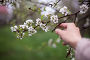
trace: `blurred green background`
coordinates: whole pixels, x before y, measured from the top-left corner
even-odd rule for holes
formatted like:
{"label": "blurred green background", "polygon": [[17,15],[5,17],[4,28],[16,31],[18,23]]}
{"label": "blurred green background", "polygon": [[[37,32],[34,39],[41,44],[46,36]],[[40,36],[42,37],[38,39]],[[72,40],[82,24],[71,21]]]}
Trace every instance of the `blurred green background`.
{"label": "blurred green background", "polygon": [[48,32],[46,33],[42,31],[40,31],[36,34],[31,37],[27,37],[22,40],[18,40],[16,39],[16,35],[10,31],[12,30],[8,29],[11,27],[7,26],[8,27],[4,27],[0,28],[0,60],[67,60],[69,59],[65,59],[66,55],[66,48],[64,45],[63,47],[61,43],[56,45],[58,46],[55,48],[49,47],[48,44],[47,45],[49,39],[51,38],[55,40],[57,40],[55,39],[59,37],[54,33],[50,32]]}

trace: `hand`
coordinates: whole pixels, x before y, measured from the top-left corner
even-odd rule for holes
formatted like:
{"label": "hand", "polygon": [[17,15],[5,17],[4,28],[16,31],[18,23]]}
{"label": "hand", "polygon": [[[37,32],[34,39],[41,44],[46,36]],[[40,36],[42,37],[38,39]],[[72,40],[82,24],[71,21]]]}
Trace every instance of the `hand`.
{"label": "hand", "polygon": [[68,44],[74,48],[76,48],[76,46],[79,40],[80,42],[81,38],[80,32],[78,27],[76,27],[74,23],[63,23],[59,26],[64,28],[64,30],[58,29],[55,30],[56,34],[58,34],[62,39],[63,41],[64,39],[64,43],[67,44]]}

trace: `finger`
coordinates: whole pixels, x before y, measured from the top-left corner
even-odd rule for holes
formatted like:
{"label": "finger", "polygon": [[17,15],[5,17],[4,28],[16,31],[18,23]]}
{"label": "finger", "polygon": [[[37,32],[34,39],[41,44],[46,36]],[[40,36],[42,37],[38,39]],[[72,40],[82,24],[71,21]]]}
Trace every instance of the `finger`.
{"label": "finger", "polygon": [[64,28],[72,26],[76,26],[75,25],[74,23],[63,23],[59,25],[61,26],[59,27],[64,27]]}
{"label": "finger", "polygon": [[60,27],[67,28],[67,24],[69,23],[64,23],[60,24]]}
{"label": "finger", "polygon": [[73,29],[77,28],[76,27],[74,23],[64,23],[59,26],[61,26],[66,28],[70,30]]}
{"label": "finger", "polygon": [[64,32],[64,31],[60,29],[57,29],[55,30],[56,34],[57,34],[61,36]]}
{"label": "finger", "polygon": [[74,23],[70,23],[69,25],[68,23],[68,28],[76,28],[76,25]]}
{"label": "finger", "polygon": [[80,30],[77,26],[76,29],[77,30],[79,31]]}

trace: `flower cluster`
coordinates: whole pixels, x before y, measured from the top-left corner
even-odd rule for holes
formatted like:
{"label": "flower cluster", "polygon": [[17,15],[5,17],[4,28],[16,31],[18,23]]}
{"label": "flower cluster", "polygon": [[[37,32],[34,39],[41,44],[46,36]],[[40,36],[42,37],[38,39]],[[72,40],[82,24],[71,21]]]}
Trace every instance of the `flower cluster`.
{"label": "flower cluster", "polygon": [[29,27],[26,25],[19,25],[19,28],[22,29],[27,29]]}
{"label": "flower cluster", "polygon": [[42,22],[40,18],[36,19],[36,26],[40,26],[38,25],[42,24]]}
{"label": "flower cluster", "polygon": [[87,5],[83,4],[80,6],[80,14],[82,14],[86,13],[89,7]]}
{"label": "flower cluster", "polygon": [[41,22],[40,26],[42,29],[43,30],[46,32],[49,31],[47,26],[45,25],[47,24],[42,24]]}
{"label": "flower cluster", "polygon": [[29,26],[30,26],[34,23],[33,20],[29,19],[31,20],[26,20],[26,23],[25,21],[24,25]]}
{"label": "flower cluster", "polygon": [[20,33],[17,32],[17,39],[23,40],[21,39],[24,37],[25,33],[22,32]]}
{"label": "flower cluster", "polygon": [[12,27],[11,26],[11,31],[14,32],[18,33],[17,34],[17,38],[19,39],[22,39],[24,37],[25,33],[25,31],[28,31],[28,35],[31,36],[37,32],[32,26],[33,22],[34,24],[33,20],[29,19],[31,20],[26,20],[26,23],[25,21],[23,25],[16,26],[16,25]]}
{"label": "flower cluster", "polygon": [[67,7],[65,6],[62,8],[61,8],[59,12],[60,12],[66,16],[66,15],[71,14]]}
{"label": "flower cluster", "polygon": [[55,14],[56,11],[52,8],[50,7],[44,7],[40,10],[42,11],[41,14],[42,16],[43,14],[46,18],[49,14]]}
{"label": "flower cluster", "polygon": [[54,23],[54,24],[58,23],[58,16],[57,15],[53,15],[50,17],[50,21]]}
{"label": "flower cluster", "polygon": [[11,26],[11,31],[14,32],[18,33],[17,34],[17,38],[19,39],[22,39],[24,36],[26,31],[28,31],[28,36],[32,36],[33,34],[37,33],[37,30],[32,26],[39,27],[40,27],[43,31],[48,32],[49,30],[48,26],[42,22],[40,18],[36,19],[36,24],[34,26],[33,22],[34,24],[33,20],[30,19],[25,21],[23,25],[16,26],[16,25],[12,27]]}
{"label": "flower cluster", "polygon": [[31,36],[36,33],[38,32],[36,31],[32,26],[28,28],[29,37],[30,36]]}
{"label": "flower cluster", "polygon": [[58,37],[54,43],[53,40],[54,39],[49,39],[48,44],[48,46],[55,48],[56,48],[58,43],[60,43],[61,39],[59,38]]}
{"label": "flower cluster", "polygon": [[42,23],[41,19],[40,18],[36,19],[36,26],[42,27],[40,28],[46,32],[50,31],[49,30],[47,25],[46,27],[46,24]]}
{"label": "flower cluster", "polygon": [[17,31],[18,27],[16,25],[13,27],[11,27],[11,31],[13,32]]}

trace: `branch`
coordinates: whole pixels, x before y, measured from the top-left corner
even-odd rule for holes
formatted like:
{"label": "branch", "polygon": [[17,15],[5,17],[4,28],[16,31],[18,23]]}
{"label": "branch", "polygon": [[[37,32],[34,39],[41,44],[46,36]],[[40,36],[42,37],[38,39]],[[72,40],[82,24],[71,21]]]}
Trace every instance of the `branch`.
{"label": "branch", "polygon": [[[77,15],[80,11],[77,12],[69,15],[64,16],[57,18],[60,19],[65,17],[74,16],[72,15]],[[59,23],[52,31],[52,32],[61,24],[66,22],[66,20],[64,21]]]}
{"label": "branch", "polygon": [[70,54],[72,49],[73,48],[69,48],[69,52],[67,53],[66,57],[67,59]]}
{"label": "branch", "polygon": [[52,31],[52,32],[55,31],[56,28],[61,24],[66,22],[66,20],[64,21],[59,23]]}

